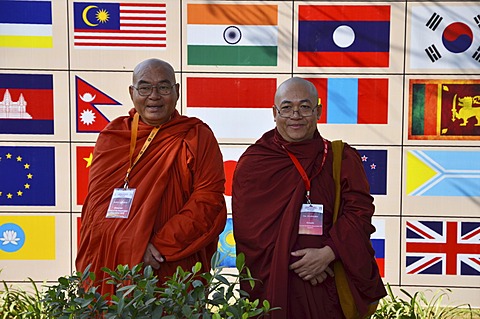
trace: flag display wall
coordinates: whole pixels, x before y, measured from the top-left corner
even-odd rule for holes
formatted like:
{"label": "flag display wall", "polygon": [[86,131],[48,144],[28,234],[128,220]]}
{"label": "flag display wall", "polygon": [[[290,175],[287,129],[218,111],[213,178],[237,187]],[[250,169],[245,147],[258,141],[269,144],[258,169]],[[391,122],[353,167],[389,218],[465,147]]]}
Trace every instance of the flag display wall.
{"label": "flag display wall", "polygon": [[235,263],[235,235],[232,228],[231,189],[234,169],[241,154],[265,132],[275,127],[272,108],[277,85],[293,76],[303,77],[314,83],[321,99],[322,113],[318,126],[321,135],[330,140],[342,139],[357,149],[362,160],[376,208],[373,223],[377,230],[370,238],[383,279],[394,287],[413,291],[445,287],[454,290],[454,299],[480,307],[480,137],[480,6],[477,1],[428,1],[406,0],[370,1],[311,1],[103,0],[97,1],[77,0],[0,0],[0,261],[0,280],[14,283],[31,278],[37,283],[54,282],[60,277],[72,273],[81,229],[81,211],[88,188],[88,176],[97,135],[114,118],[126,115],[133,106],[128,91],[134,67],[141,61],[153,57],[169,61],[175,70],[181,94],[176,108],[181,114],[198,117],[210,126],[219,142],[224,161],[228,223],[220,239],[219,248],[227,267]]}

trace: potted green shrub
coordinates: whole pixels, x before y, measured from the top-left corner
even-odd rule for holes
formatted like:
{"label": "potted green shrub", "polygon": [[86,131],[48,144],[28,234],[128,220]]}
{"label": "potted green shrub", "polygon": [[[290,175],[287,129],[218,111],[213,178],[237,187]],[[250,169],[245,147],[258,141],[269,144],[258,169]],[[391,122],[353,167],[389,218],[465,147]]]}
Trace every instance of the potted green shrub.
{"label": "potted green shrub", "polygon": [[212,271],[200,273],[201,263],[197,263],[190,271],[178,267],[175,273],[161,287],[157,286],[158,279],[154,275],[152,268],[148,266],[144,268],[141,264],[130,267],[126,265],[120,265],[114,270],[103,268],[102,270],[108,274],[108,283],[115,286],[115,296],[101,295],[95,285],[95,275],[87,269],[83,272],[76,272],[71,276],[59,278],[58,284],[48,287],[44,294],[42,301],[48,314],[53,318],[162,318],[166,319],[183,318],[189,319],[199,318],[208,319],[261,317],[274,310],[266,300],[260,304],[259,300],[250,301],[247,293],[239,289],[239,281],[247,280],[253,288],[255,280],[251,275],[249,269],[245,267],[243,254],[237,255],[236,264],[238,274],[223,275],[223,267],[219,267],[219,255],[215,254],[212,259]]}

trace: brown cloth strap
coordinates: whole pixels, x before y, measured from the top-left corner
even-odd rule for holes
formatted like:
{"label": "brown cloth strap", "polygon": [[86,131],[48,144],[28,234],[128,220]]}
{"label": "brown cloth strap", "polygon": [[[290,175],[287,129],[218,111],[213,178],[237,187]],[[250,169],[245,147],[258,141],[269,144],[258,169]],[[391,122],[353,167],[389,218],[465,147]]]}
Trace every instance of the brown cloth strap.
{"label": "brown cloth strap", "polygon": [[[360,314],[359,314],[352,295],[345,270],[341,261],[337,260],[334,264],[334,276],[342,310],[347,319],[360,319]],[[339,140],[332,141],[333,165],[333,175],[335,186],[335,193],[336,193],[334,205],[333,223],[335,223],[338,217],[341,199],[341,190],[340,177],[344,145],[343,141]],[[372,303],[369,308],[367,314],[364,318],[368,317],[374,313],[377,307],[378,303]]]}

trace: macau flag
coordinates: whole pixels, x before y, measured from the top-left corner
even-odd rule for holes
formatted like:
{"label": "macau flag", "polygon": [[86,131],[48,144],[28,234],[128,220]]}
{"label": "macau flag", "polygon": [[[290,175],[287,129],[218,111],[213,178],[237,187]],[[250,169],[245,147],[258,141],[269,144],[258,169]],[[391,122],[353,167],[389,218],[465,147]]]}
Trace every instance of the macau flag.
{"label": "macau flag", "polygon": [[0,206],[54,206],[56,202],[55,189],[55,152],[54,147],[32,147],[0,146]]}
{"label": "macau flag", "polygon": [[54,105],[53,76],[50,74],[0,74],[0,115],[0,134],[54,134]]}
{"label": "macau flag", "polygon": [[322,103],[322,114],[318,123],[337,124],[388,124],[388,79],[364,78],[308,78],[307,80],[313,83],[317,89]]}
{"label": "macau flag", "polygon": [[21,48],[53,48],[52,25],[52,6],[51,1],[18,1],[2,0],[0,3],[0,47]]}
{"label": "macau flag", "polygon": [[56,258],[55,249],[55,216],[6,216],[4,215],[0,217],[0,260],[53,260]]}
{"label": "macau flag", "polygon": [[428,140],[447,140],[445,139],[458,140],[466,139],[475,140],[480,140],[480,80],[410,80],[409,115],[409,139]]}
{"label": "macau flag", "polygon": [[218,247],[218,251],[220,255],[219,259],[220,261],[220,266],[231,267],[236,267],[236,255],[235,242],[233,234],[233,227],[232,218],[227,218],[226,225],[224,231],[220,234],[219,238]]}
{"label": "macau flag", "polygon": [[221,65],[244,66],[277,66],[278,41],[278,5],[215,4],[187,4],[187,65]]}
{"label": "macau flag", "polygon": [[298,38],[298,67],[389,67],[390,34],[390,6],[336,5],[299,5]]}
{"label": "macau flag", "polygon": [[425,150],[413,150],[407,152],[406,187],[407,196],[462,196],[469,197],[480,196],[480,151]]}

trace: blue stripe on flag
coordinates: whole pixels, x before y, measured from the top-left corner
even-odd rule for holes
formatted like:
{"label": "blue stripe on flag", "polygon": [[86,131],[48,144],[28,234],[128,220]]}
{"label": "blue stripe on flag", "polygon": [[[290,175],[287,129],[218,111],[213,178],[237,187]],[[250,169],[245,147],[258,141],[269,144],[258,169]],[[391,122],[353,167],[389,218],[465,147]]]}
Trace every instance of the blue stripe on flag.
{"label": "blue stripe on flag", "polygon": [[[298,52],[389,52],[390,21],[299,21],[298,42]],[[349,47],[339,47],[334,41],[334,34],[339,26],[347,26],[351,28],[355,36],[355,40]]]}
{"label": "blue stripe on flag", "polygon": [[0,88],[5,89],[53,89],[53,79],[52,75],[48,74],[0,74]]}
{"label": "blue stripe on flag", "polygon": [[25,24],[52,24],[51,1],[4,1],[0,1],[0,23]]}
{"label": "blue stripe on flag", "polygon": [[375,257],[378,258],[385,258],[385,239],[374,239],[372,238],[371,240],[373,248],[374,248],[375,252]]}
{"label": "blue stripe on flag", "polygon": [[329,78],[327,86],[327,123],[332,124],[356,124],[358,116],[358,79],[352,78]]}

